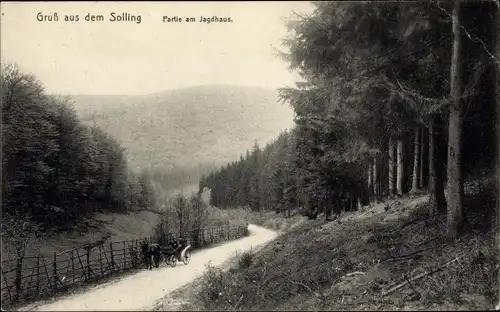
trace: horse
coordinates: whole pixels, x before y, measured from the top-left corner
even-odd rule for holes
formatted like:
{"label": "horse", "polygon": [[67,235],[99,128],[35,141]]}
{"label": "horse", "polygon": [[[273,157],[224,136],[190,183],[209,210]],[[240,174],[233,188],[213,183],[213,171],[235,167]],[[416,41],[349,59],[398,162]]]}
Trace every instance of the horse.
{"label": "horse", "polygon": [[143,241],[141,245],[141,251],[146,265],[149,270],[152,270],[153,262],[154,262],[156,268],[160,267],[159,266],[161,255],[161,248],[158,243],[154,243],[150,244],[146,241]]}
{"label": "horse", "polygon": [[152,256],[150,253],[150,247],[148,242],[144,240],[141,244],[141,254],[142,252],[144,262],[149,270],[152,270]]}
{"label": "horse", "polygon": [[153,243],[149,245],[149,253],[151,257],[152,262],[154,262],[156,268],[159,268],[160,261],[162,253],[162,250],[159,244],[157,243]]}

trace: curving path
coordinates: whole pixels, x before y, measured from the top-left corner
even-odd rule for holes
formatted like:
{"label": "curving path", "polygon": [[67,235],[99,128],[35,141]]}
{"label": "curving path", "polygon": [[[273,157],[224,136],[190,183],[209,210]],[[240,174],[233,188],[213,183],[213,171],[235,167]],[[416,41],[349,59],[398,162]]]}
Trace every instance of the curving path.
{"label": "curving path", "polygon": [[250,232],[249,236],[214,247],[200,250],[194,253],[190,263],[185,265],[179,262],[175,268],[167,267],[163,262],[161,267],[152,271],[144,270],[121,279],[117,281],[107,282],[87,291],[58,299],[53,302],[40,304],[36,306],[27,307],[20,310],[41,311],[119,311],[151,310],[156,302],[172,291],[183,286],[201,276],[210,261],[213,265],[220,265],[233,256],[236,251],[242,252],[266,243],[277,237],[279,233],[265,228],[250,224],[249,228]]}

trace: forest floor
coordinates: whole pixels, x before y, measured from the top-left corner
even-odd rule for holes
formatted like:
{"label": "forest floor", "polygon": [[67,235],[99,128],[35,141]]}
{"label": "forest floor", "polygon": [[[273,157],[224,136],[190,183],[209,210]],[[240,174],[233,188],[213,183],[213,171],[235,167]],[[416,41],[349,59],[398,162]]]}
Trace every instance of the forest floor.
{"label": "forest floor", "polygon": [[[328,222],[320,219],[303,223],[286,232],[257,252],[243,254],[226,263],[225,268],[211,267],[202,278],[169,294],[157,308],[161,310],[403,310],[483,310],[492,309],[498,300],[498,258],[494,254],[492,230],[469,209],[466,233],[456,240],[450,240],[445,237],[446,223],[445,217],[429,218],[427,207],[428,196],[420,194],[387,201],[355,212],[346,213],[336,220]],[[484,202],[475,201],[483,210],[492,208]]]}

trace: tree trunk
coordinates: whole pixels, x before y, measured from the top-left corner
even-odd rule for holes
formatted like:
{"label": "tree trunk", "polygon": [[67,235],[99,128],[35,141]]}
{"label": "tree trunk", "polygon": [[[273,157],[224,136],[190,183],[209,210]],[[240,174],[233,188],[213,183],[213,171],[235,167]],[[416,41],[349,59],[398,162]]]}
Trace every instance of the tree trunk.
{"label": "tree trunk", "polygon": [[442,153],[439,153],[437,142],[440,138],[439,134],[441,130],[434,119],[429,129],[429,183],[428,181],[430,196],[430,203],[432,214],[435,215],[441,214],[445,212],[446,205],[444,193],[444,178],[443,180],[444,170],[442,160]]}
{"label": "tree trunk", "polygon": [[379,185],[378,173],[377,168],[377,157],[374,157],[373,160],[373,187],[374,201],[377,202],[378,202],[379,190],[378,183]]}
{"label": "tree trunk", "polygon": [[367,168],[367,172],[368,178],[367,176],[368,182],[367,184],[369,189],[372,187],[372,169],[370,164],[368,164]]}
{"label": "tree trunk", "polygon": [[368,182],[368,189],[367,187],[368,193],[367,192],[368,199],[368,204],[371,205],[373,197],[372,195],[373,183],[372,165],[370,160],[367,166]]}
{"label": "tree trunk", "polygon": [[400,196],[404,195],[403,194],[403,176],[404,178],[403,172],[404,168],[403,167],[403,142],[402,138],[399,138],[397,142],[397,194]]}
{"label": "tree trunk", "polygon": [[[287,216],[290,217],[291,217],[292,204],[290,203],[289,202],[287,209]],[[261,208],[262,213],[263,215],[263,208]]]}
{"label": "tree trunk", "polygon": [[[179,232],[182,233],[184,229],[184,216],[183,212],[182,212],[178,214],[179,224]],[[183,207],[182,208],[183,210]]]}
{"label": "tree trunk", "polygon": [[325,220],[328,221],[329,221],[333,211],[333,205],[332,198],[333,197],[329,196],[325,213]]}
{"label": "tree trunk", "polygon": [[460,98],[461,94],[461,66],[459,56],[461,48],[460,27],[459,25],[460,1],[455,0],[453,9],[452,22],[452,27],[454,38],[450,73],[451,83],[451,94],[452,102],[449,109],[448,157],[447,172],[448,181],[447,228],[449,237],[454,237],[458,236],[464,222],[463,203],[463,178],[461,168],[462,159],[461,158],[461,133],[463,120],[461,102]]}
{"label": "tree trunk", "polygon": [[418,190],[419,174],[419,167],[420,145],[420,131],[419,127],[415,127],[414,150],[413,174],[412,179],[412,188],[410,192],[410,193],[414,193]]}
{"label": "tree trunk", "polygon": [[419,179],[420,177],[419,184],[419,188],[421,188],[421,189],[425,187],[424,166],[425,160],[424,156],[425,152],[425,129],[423,126],[421,129],[420,139],[421,137],[420,146],[420,157],[419,155],[420,161],[420,166]]}
{"label": "tree trunk", "polygon": [[388,172],[389,176],[388,180],[389,188],[389,196],[393,196],[395,193],[395,175],[394,168],[395,170],[394,164],[395,166],[394,157],[394,146],[393,141],[390,137],[389,140],[389,145],[388,150],[389,148],[388,159]]}
{"label": "tree trunk", "polygon": [[497,125],[496,137],[497,147],[496,151],[497,163],[496,169],[497,181],[497,186],[496,190],[497,196],[496,231],[496,237],[497,255],[500,256],[500,7],[497,6],[497,12],[495,22],[494,24],[496,28],[497,33],[495,37],[496,43],[496,66],[495,77],[496,83],[495,87],[496,91],[496,107]]}

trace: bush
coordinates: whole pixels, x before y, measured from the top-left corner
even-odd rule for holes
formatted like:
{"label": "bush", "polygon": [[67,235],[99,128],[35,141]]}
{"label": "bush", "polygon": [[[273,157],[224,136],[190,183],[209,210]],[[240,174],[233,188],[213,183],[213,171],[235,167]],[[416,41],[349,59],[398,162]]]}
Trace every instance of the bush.
{"label": "bush", "polygon": [[226,274],[221,268],[215,267],[210,264],[208,264],[200,286],[200,290],[196,294],[196,298],[202,305],[204,310],[237,310],[240,305],[243,297],[232,294],[231,289],[241,287],[236,279],[236,275]]}
{"label": "bush", "polygon": [[410,211],[409,216],[410,220],[416,221],[429,219],[431,215],[430,212],[429,208],[429,204],[428,202],[424,202],[424,203],[417,204],[414,209]]}
{"label": "bush", "polygon": [[250,234],[250,232],[248,226],[248,222],[245,228],[244,236],[249,236]]}
{"label": "bush", "polygon": [[251,251],[247,251],[240,256],[238,263],[240,268],[245,268],[249,267],[253,264],[254,260],[254,255]]}
{"label": "bush", "polygon": [[14,211],[11,213],[4,213],[2,217],[1,232],[3,238],[11,244],[6,244],[2,241],[2,253],[4,253],[4,258],[16,257],[21,260],[24,258],[29,245],[33,243],[35,239],[41,236],[40,225],[32,221],[29,214]]}
{"label": "bush", "polygon": [[[160,240],[167,234],[179,233],[189,240],[192,245],[197,246],[199,245],[198,239],[201,231],[212,228],[223,227],[232,227],[248,225],[248,222],[238,214],[233,214],[225,210],[222,210],[208,205],[202,195],[194,194],[189,198],[185,198],[183,195],[179,194],[172,200],[168,201],[165,205],[158,222],[153,231],[152,235]],[[243,235],[248,237],[249,231],[247,226]]]}

